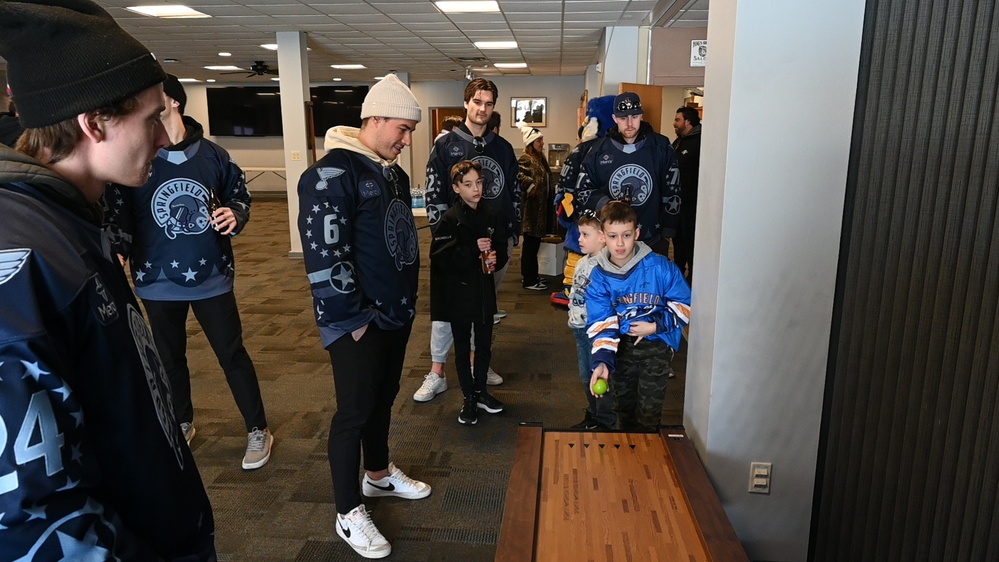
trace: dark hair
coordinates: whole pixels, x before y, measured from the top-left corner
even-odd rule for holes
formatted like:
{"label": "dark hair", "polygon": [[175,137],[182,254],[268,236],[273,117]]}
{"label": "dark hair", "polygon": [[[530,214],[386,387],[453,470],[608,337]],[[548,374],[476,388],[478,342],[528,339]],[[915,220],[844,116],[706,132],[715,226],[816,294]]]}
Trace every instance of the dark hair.
{"label": "dark hair", "polygon": [[688,107],[684,106],[677,109],[676,113],[682,114],[684,119],[686,119],[692,126],[696,126],[700,124],[700,117],[697,109],[692,107]]}
{"label": "dark hair", "polygon": [[[26,129],[19,139],[16,146],[17,151],[39,160],[47,152],[47,160],[43,163],[52,164],[56,163],[70,155],[82,137],[83,133],[76,116],[54,124],[43,127]],[[138,93],[107,107],[85,112],[100,121],[109,122],[115,119],[129,115],[139,107]]]}
{"label": "dark hair", "polygon": [[628,224],[637,225],[637,216],[633,208],[628,204],[618,201],[611,201],[600,210],[599,217],[600,221],[603,227],[609,224]]}
{"label": "dark hair", "polygon": [[498,101],[498,89],[492,81],[480,77],[474,79],[467,84],[464,93],[464,103],[470,101],[477,91],[488,91],[492,93],[494,103]]}
{"label": "dark hair", "polygon": [[441,128],[442,130],[451,131],[455,127],[463,122],[463,117],[454,115],[449,115],[444,118],[442,122]]}
{"label": "dark hair", "polygon": [[535,147],[535,142],[532,142],[526,146],[524,150],[525,154],[532,158],[540,161],[543,168],[547,170],[549,169],[549,165],[545,154],[539,151]]}
{"label": "dark hair", "polygon": [[453,186],[459,184],[466,174],[473,170],[475,170],[482,177],[482,166],[477,162],[470,160],[464,160],[454,165],[451,169],[451,182]]}
{"label": "dark hair", "polygon": [[501,113],[495,110],[491,115],[487,123],[486,130],[491,131],[501,126]]}

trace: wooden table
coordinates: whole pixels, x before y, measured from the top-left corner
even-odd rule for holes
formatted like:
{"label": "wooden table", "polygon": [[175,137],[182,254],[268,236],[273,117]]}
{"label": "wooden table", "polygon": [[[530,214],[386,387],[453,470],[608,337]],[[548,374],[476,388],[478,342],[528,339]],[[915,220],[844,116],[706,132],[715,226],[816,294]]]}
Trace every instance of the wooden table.
{"label": "wooden table", "polygon": [[562,561],[749,561],[693,448],[683,429],[665,429],[660,433],[546,431],[538,424],[521,424],[496,556],[497,562]]}

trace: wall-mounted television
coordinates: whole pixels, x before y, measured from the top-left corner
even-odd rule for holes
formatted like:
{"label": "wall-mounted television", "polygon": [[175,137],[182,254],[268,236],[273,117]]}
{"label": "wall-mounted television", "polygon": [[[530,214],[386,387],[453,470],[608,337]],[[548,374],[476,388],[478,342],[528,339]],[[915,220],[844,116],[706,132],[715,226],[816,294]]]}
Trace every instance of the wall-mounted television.
{"label": "wall-mounted television", "polygon": [[[208,87],[207,94],[209,124],[209,134],[213,136],[282,136],[282,128],[279,87]],[[337,125],[360,126],[361,104],[368,91],[369,86],[317,86],[309,89],[313,105],[313,119],[316,135],[322,138],[329,128]]]}

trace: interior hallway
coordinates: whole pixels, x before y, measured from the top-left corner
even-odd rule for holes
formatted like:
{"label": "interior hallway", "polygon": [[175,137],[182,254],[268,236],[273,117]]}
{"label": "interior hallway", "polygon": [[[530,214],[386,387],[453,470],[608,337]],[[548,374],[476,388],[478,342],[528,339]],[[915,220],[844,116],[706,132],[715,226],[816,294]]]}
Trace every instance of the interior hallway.
{"label": "interior hallway", "polygon": [[[362,560],[335,534],[333,496],[327,460],[327,434],[336,403],[328,354],[321,347],[302,261],[288,259],[288,217],[286,201],[257,197],[247,229],[233,240],[237,268],[236,289],[247,348],[255,363],[275,444],[269,464],[254,472],[239,468],[246,443],[245,429],[214,356],[192,315],[189,320],[189,352],[197,433],[191,445],[214,508],[219,561],[301,561]],[[521,289],[517,249],[499,295],[500,307],[510,314],[496,329],[492,364],[506,382],[490,391],[507,405],[502,415],[481,414],[478,425],[466,427],[456,423],[462,399],[452,363],[446,367],[450,389],[430,402],[418,404],[411,399],[429,368],[429,228],[420,229],[421,268],[419,310],[407,352],[400,393],[395,405],[390,444],[393,461],[408,474],[433,486],[432,496],[415,502],[393,498],[366,499],[374,521],[393,546],[392,561],[485,561],[494,559],[519,421],[539,421],[549,428],[567,427],[581,420],[585,403],[577,372],[574,340],[566,324],[566,312],[548,304],[548,293]],[[664,424],[680,424],[686,359],[684,347],[674,360],[675,379],[671,380],[663,418]],[[418,216],[417,225],[424,227],[427,219]]]}

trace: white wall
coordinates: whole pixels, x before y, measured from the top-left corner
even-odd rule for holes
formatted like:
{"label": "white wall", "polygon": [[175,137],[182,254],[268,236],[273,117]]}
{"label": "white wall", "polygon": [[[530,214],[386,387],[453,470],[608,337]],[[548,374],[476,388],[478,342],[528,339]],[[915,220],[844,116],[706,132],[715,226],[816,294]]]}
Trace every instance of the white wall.
{"label": "white wall", "polygon": [[[520,130],[510,126],[510,97],[548,97],[548,126],[542,129],[546,143],[566,143],[574,146],[576,139],[576,113],[584,87],[584,78],[580,76],[566,77],[501,77],[491,78],[496,84],[500,94],[497,106],[503,117],[502,136],[511,143],[518,155],[524,146]],[[279,137],[242,138],[208,136],[208,119],[206,86],[201,84],[185,84],[188,100],[185,113],[205,125],[207,138],[227,149],[239,165],[250,167],[284,167],[283,139]],[[423,120],[414,134],[412,150],[408,172],[414,187],[425,185],[425,167],[429,156],[431,107],[462,107],[465,80],[459,81],[413,82],[411,87],[424,112]],[[276,184],[276,177],[265,175],[250,183],[250,189],[258,191],[284,191],[284,184]],[[317,143],[320,159],[323,154],[321,137]]]}
{"label": "white wall", "polygon": [[[833,302],[865,2],[861,0],[827,3],[790,0],[711,0],[708,35],[711,52],[706,75],[704,104],[711,114],[704,122],[695,250],[696,258],[684,421],[737,532],[752,559],[802,562],[807,556],[820,422],[827,363]],[[751,461],[773,462],[771,495],[748,494]],[[770,107],[779,107],[777,119],[765,110]]]}

